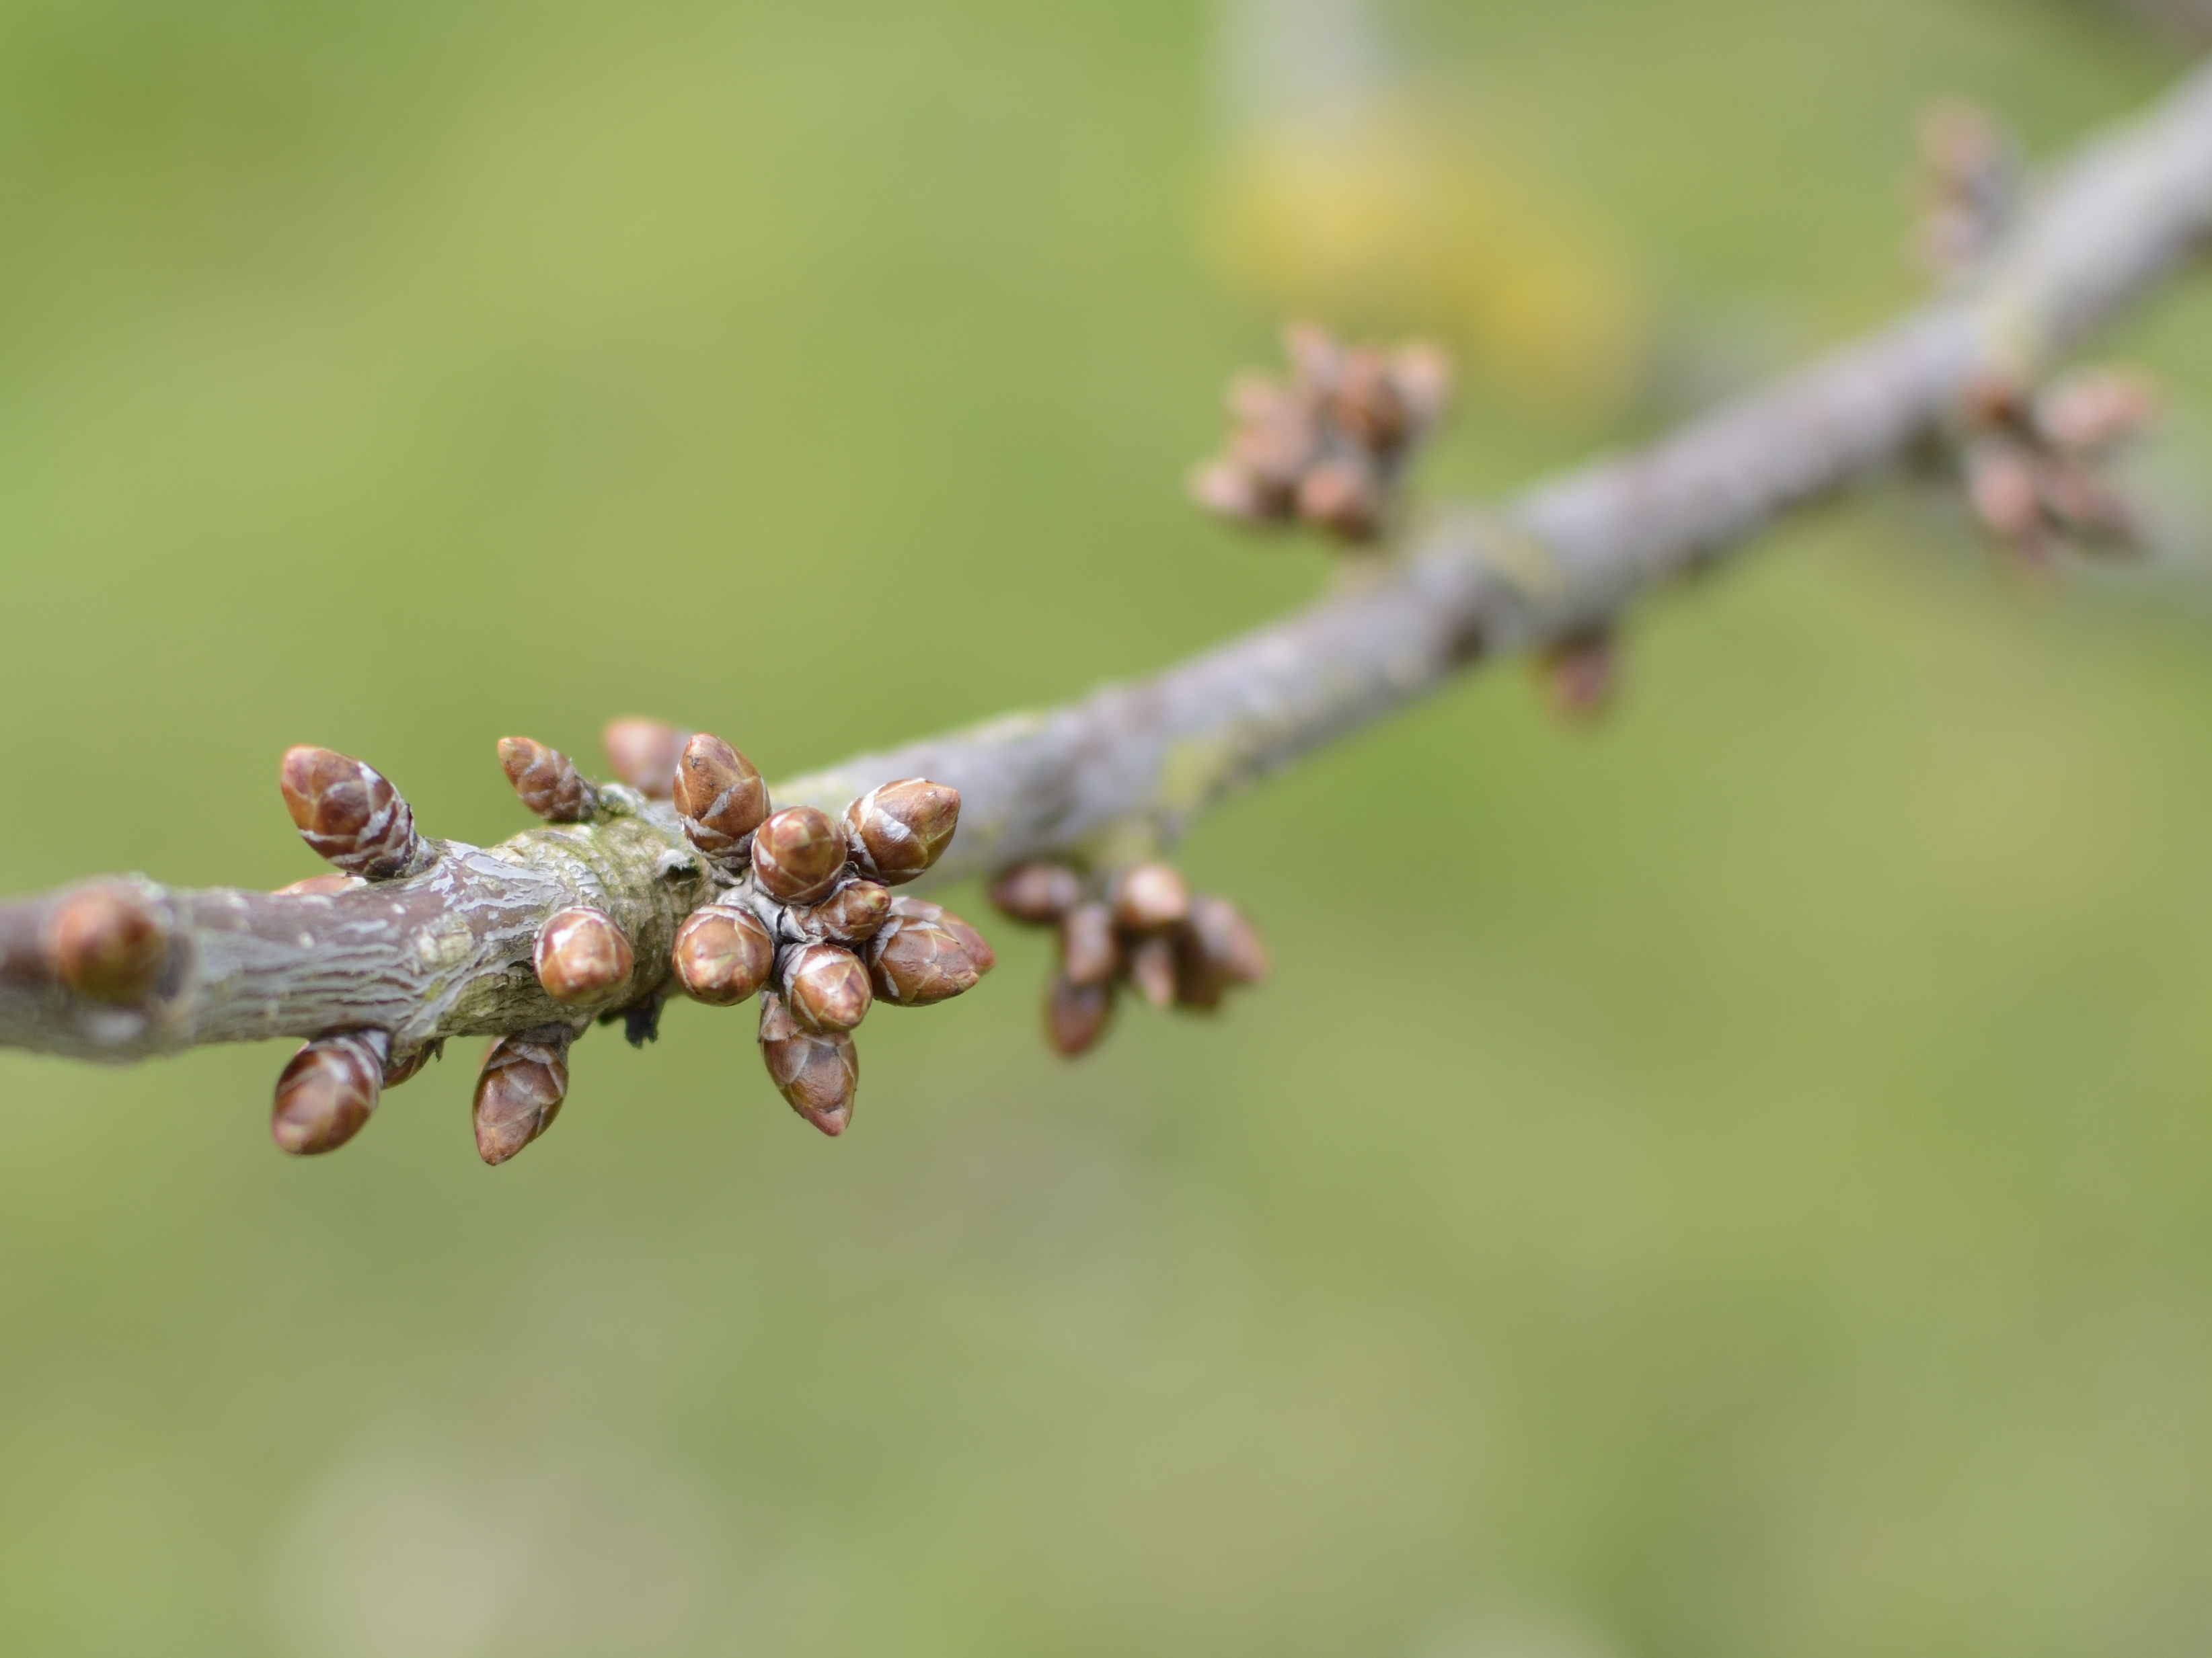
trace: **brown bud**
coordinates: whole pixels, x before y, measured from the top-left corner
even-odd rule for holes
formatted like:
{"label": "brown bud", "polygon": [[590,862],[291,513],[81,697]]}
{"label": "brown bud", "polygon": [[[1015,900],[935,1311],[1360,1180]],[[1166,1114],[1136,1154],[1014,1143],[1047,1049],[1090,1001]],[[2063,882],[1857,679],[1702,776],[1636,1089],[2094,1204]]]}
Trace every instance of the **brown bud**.
{"label": "brown bud", "polygon": [[1025,925],[1042,926],[1055,923],[1082,902],[1082,881],[1073,870],[1058,864],[1038,862],[1019,865],[1006,872],[989,888],[989,900],[1007,916]]}
{"label": "brown bud", "polygon": [[285,1067],[276,1085],[270,1132],[280,1149],[295,1155],[313,1155],[335,1150],[356,1134],[377,1107],[384,1081],[388,1038],[380,1032],[344,1034],[317,1039],[301,1048]]}
{"label": "brown bud", "polygon": [[1345,349],[1328,331],[1307,320],[1289,323],[1283,331],[1283,346],[1296,386],[1324,397],[1334,389],[1342,367]]}
{"label": "brown bud", "polygon": [[963,944],[980,976],[991,971],[997,963],[996,953],[977,929],[954,913],[941,910],[939,920]]}
{"label": "brown bud", "polygon": [[1389,359],[1372,348],[1357,348],[1345,352],[1336,385],[1328,402],[1330,413],[1342,429],[1372,454],[1384,456],[1399,447],[1412,433],[1414,415],[1398,388]]}
{"label": "brown bud", "polygon": [[1111,910],[1103,902],[1090,902],[1079,906],[1063,919],[1060,926],[1061,972],[1072,983],[1086,986],[1107,983],[1121,969],[1121,953]]}
{"label": "brown bud", "polygon": [[367,885],[367,882],[360,877],[332,873],[325,873],[296,881],[275,890],[274,896],[331,896]]}
{"label": "brown bud", "polygon": [[386,1089],[397,1087],[411,1079],[432,1060],[441,1056],[444,1044],[442,1039],[402,1048],[394,1047],[385,1064],[383,1083]]}
{"label": "brown bud", "polygon": [[285,754],[279,779],[288,809],[307,846],[345,872],[374,880],[392,878],[414,872],[431,859],[432,849],[416,832],[410,808],[389,782],[368,766],[329,750],[304,745],[293,748]]}
{"label": "brown bud", "polygon": [[1271,970],[1267,953],[1256,929],[1233,903],[1217,896],[1201,896],[1194,899],[1185,936],[1191,940],[1207,969],[1227,983],[1252,986],[1264,981]]}
{"label": "brown bud", "polygon": [[602,738],[611,768],[619,780],[652,799],[667,799],[671,794],[678,763],[690,733],[660,721],[635,718],[616,720],[605,727]]}
{"label": "brown bud", "polygon": [[1346,455],[1338,455],[1318,463],[1305,473],[1297,485],[1297,503],[1298,516],[1351,542],[1371,540],[1380,528],[1383,501],[1380,483],[1370,467]]}
{"label": "brown bud", "polygon": [[50,972],[70,991],[94,1000],[121,1005],[139,1001],[153,990],[169,953],[169,932],[166,921],[144,898],[124,887],[94,884],[61,897],[46,919],[40,948]]}
{"label": "brown bud", "polygon": [[2140,433],[2155,420],[2159,405],[2158,393],[2148,380],[2124,370],[2089,368],[2077,371],[2054,382],[2036,397],[2033,420],[2038,432],[2052,446],[2080,454],[2097,454]]}
{"label": "brown bud", "polygon": [[1164,1011],[1173,1005],[1176,996],[1177,972],[1176,944],[1171,934],[1154,933],[1140,940],[1129,953],[1128,974],[1132,984],[1153,1008]]}
{"label": "brown bud", "polygon": [[505,773],[525,806],[545,821],[562,823],[586,822],[593,817],[598,805],[597,793],[566,755],[523,736],[501,738],[497,750]]}
{"label": "brown bud", "polygon": [[893,897],[886,887],[872,881],[858,880],[848,883],[820,903],[794,913],[794,920],[804,933],[848,944],[861,943],[875,935],[892,910]]}
{"label": "brown bud", "polygon": [[673,782],[673,800],[691,842],[709,857],[726,862],[738,859],[743,838],[755,830],[769,813],[768,789],[758,771],[745,756],[720,738],[702,732],[691,738],[683,750]]}
{"label": "brown bud", "polygon": [[548,920],[539,932],[533,962],[539,981],[549,995],[563,1003],[580,1004],[600,1000],[629,978],[634,964],[633,952],[627,939],[612,919],[597,909],[579,907],[562,910]]}
{"label": "brown bud", "polygon": [[1994,438],[1974,444],[1966,453],[1966,488],[1974,513],[1986,529],[2005,541],[2024,545],[2041,537],[2043,526],[2039,486],[2033,459],[2020,444]]}
{"label": "brown bud", "polygon": [[1322,444],[1319,427],[1310,408],[1286,396],[1264,412],[1256,413],[1231,432],[1224,460],[1249,479],[1258,507],[1269,517],[1280,516],[1286,510],[1299,479],[1316,461]]}
{"label": "brown bud", "polygon": [[1601,631],[1562,641],[1547,648],[1536,659],[1542,688],[1554,712],[1564,720],[1577,722],[1590,720],[1609,708],[1618,691],[1620,677],[1620,652],[1612,633]]}
{"label": "brown bud", "polygon": [[548,1027],[498,1040],[488,1052],[474,1097],[473,1124],[479,1155],[487,1164],[497,1165],[507,1160],[550,1127],[562,1106],[569,1082],[567,1056],[573,1036],[561,1027]]}
{"label": "brown bud", "polygon": [[2136,546],[2140,533],[2136,513],[2124,495],[2105,481],[2090,465],[2065,456],[2046,456],[2037,471],[2040,498],[2045,511],[2090,550],[2104,551],[2127,550]]}
{"label": "brown bud", "polygon": [[1230,458],[1204,463],[1190,473],[1187,486],[1190,500],[1206,513],[1237,522],[1256,524],[1275,521],[1285,516],[1290,498],[1287,491],[1262,479],[1242,462]]}
{"label": "brown bud", "polygon": [[750,860],[756,881],[771,896],[786,903],[808,904],[828,895],[843,868],[848,851],[845,837],[825,813],[804,805],[774,812],[755,832]]}
{"label": "brown bud", "polygon": [[734,906],[711,905],[696,911],[679,926],[673,949],[674,974],[686,995],[713,1006],[735,1005],[753,996],[766,982],[775,963],[775,943],[763,923],[748,910]]}
{"label": "brown bud", "polygon": [[1389,373],[1393,386],[1406,407],[1417,434],[1435,426],[1441,420],[1450,401],[1453,373],[1449,357],[1442,349],[1428,343],[1413,342],[1401,347],[1392,354]]}
{"label": "brown bud", "polygon": [[873,1000],[867,971],[852,952],[834,944],[819,944],[803,946],[791,953],[784,975],[785,997],[792,1017],[801,1025],[813,1031],[845,1031],[857,1027],[864,1019]]}
{"label": "brown bud", "polygon": [[876,787],[850,804],[843,815],[846,831],[856,863],[865,873],[891,886],[914,880],[934,864],[955,835],[961,798],[956,788],[915,777]]}
{"label": "brown bud", "polygon": [[759,1040],[764,1061],[773,1081],[792,1108],[825,1134],[836,1137],[849,1125],[858,1078],[857,1051],[851,1037],[844,1032],[818,1033],[805,1030],[791,1017],[781,999],[772,993],[763,996]]}
{"label": "brown bud", "polygon": [[939,919],[896,916],[875,938],[869,953],[871,975],[877,993],[888,1003],[902,1006],[927,1005],[957,996],[973,986],[981,975],[959,936]]}
{"label": "brown bud", "polygon": [[1190,890],[1182,873],[1169,863],[1153,861],[1134,865],[1122,872],[1112,885],[1114,920],[1130,932],[1145,932],[1174,926],[1186,920],[1191,910]]}
{"label": "brown bud", "polygon": [[1083,1054],[1100,1042],[1109,1027],[1114,1006],[1114,987],[1110,982],[1079,986],[1061,975],[1054,975],[1048,987],[1045,1010],[1048,1042],[1060,1056],[1072,1059]]}

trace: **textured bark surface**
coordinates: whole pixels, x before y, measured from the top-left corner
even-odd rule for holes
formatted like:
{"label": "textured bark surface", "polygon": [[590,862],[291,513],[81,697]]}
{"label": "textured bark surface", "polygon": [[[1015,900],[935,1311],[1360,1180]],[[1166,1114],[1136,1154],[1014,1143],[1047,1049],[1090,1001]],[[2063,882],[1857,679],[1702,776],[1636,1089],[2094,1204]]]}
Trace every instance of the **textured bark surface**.
{"label": "textured bark surface", "polygon": [[[892,778],[927,775],[962,791],[961,829],[933,876],[957,877],[1048,855],[1118,865],[1174,841],[1205,807],[1316,747],[1401,707],[1475,660],[1584,635],[1658,587],[1741,549],[1778,514],[1877,477],[1948,419],[1965,391],[1984,375],[2027,380],[2179,268],[2212,234],[2212,73],[2200,71],[2150,113],[2087,148],[2057,173],[1983,273],[1887,329],[1641,451],[1551,480],[1494,511],[1444,513],[1400,559],[1354,574],[1330,598],[1144,681],[1104,688],[1080,701],[872,754],[775,788],[774,801],[831,811]],[[327,896],[171,891],[133,878],[133,886],[169,920],[174,942],[158,991],[143,1007],[87,1002],[52,981],[40,943],[52,898],[0,907],[0,1043],[93,1057],[131,1059],[212,1042],[382,1028],[402,1044],[590,1020],[544,995],[529,965],[538,926],[559,909],[586,903],[613,915],[635,948],[636,969],[606,1008],[647,1000],[662,987],[676,926],[711,893],[710,878],[667,807],[610,789],[620,814],[596,823],[537,829],[489,850],[446,841],[421,875]]]}

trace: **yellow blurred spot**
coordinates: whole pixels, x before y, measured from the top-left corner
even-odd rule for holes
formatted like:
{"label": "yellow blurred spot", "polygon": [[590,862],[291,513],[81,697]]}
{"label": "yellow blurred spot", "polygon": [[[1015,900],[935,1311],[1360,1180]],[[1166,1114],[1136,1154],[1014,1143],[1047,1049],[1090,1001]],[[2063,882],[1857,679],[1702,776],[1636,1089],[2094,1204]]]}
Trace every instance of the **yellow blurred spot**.
{"label": "yellow blurred spot", "polygon": [[1378,107],[1323,126],[1281,125],[1249,131],[1224,160],[1208,220],[1208,251],[1221,276],[1239,291],[1285,313],[1311,313],[1341,329],[1439,334],[1457,347],[1468,371],[1516,398],[1577,413],[1601,411],[1620,402],[1638,378],[1647,337],[1639,291],[1612,249],[1561,200],[1449,125],[1404,108]]}

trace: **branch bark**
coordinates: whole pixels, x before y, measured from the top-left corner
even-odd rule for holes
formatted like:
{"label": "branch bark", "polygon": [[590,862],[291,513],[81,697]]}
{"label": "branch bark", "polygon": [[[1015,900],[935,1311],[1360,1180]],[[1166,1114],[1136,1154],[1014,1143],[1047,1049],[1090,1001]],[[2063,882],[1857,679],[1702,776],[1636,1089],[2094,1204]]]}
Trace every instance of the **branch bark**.
{"label": "branch bark", "polygon": [[[961,789],[961,827],[938,879],[1054,855],[1110,867],[1175,841],[1206,807],[1316,747],[1391,713],[1477,661],[1573,637],[1604,625],[1655,590],[1742,550],[1778,514],[1877,477],[1942,423],[1983,376],[2030,383],[2082,337],[2144,297],[2212,238],[2212,69],[2202,69],[2147,114],[2092,143],[2049,177],[2037,201],[1979,274],[1879,332],[1644,449],[1544,482],[1497,509],[1447,511],[1397,561],[1312,605],[1145,680],[1103,688],[1079,701],[856,757],[774,789],[775,801],[832,810],[891,778],[924,774]],[[530,967],[532,941],[548,916],[578,903],[605,910],[635,944],[636,969],[615,1005],[648,1003],[662,991],[674,927],[712,889],[669,807],[615,789],[613,814],[591,824],[537,829],[489,850],[447,841],[422,874],[324,897],[169,890],[134,876],[127,887],[166,924],[172,944],[152,992],[130,1006],[90,1000],[58,982],[43,942],[60,896],[0,907],[0,1044],[103,1059],[133,1059],[209,1042],[379,1028],[400,1048],[463,1035],[505,1035],[579,1019],[543,993]]]}

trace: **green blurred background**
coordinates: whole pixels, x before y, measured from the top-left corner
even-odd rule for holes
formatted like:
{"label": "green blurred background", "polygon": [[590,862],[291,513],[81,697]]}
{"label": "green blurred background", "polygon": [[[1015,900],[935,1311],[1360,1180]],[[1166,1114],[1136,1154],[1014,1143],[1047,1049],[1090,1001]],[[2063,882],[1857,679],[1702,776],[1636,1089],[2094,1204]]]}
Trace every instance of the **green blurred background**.
{"label": "green blurred background", "polygon": [[[1042,943],[1000,926],[1001,970],[955,1007],[871,1023],[855,1130],[826,1142],[775,1098],[741,1014],[678,1006],[653,1049],[590,1041],[558,1132],[495,1174],[472,1155],[465,1054],[398,1094],[343,1156],[289,1162],[264,1127],[282,1048],[222,1050],[121,1072],[0,1054],[0,1650],[46,1655],[1379,1654],[1436,1658],[2201,1653],[2212,1640],[2212,597],[2185,543],[2148,573],[2025,593],[1923,490],[1827,513],[1642,623],[1626,704],[1595,732],[1561,732],[1517,671],[1487,674],[1285,777],[1202,826],[1186,865],[1263,922],[1279,978],[1212,1023],[1129,1017],[1099,1055],[1063,1068],[1035,1036]],[[1455,342],[1471,388],[1431,483],[1497,492],[1910,301],[1904,186],[1917,112],[1950,91],[1985,98],[2045,151],[2167,82],[2178,51],[2087,0],[1140,0],[343,6],[299,0],[16,0],[0,9],[0,890],[138,867],[174,882],[270,886],[313,872],[276,799],[276,757],[301,740],[362,754],[401,782],[430,833],[488,841],[523,826],[492,751],[513,731],[592,755],[605,717],[639,711],[713,726],[776,774],[1146,669],[1310,594],[1323,556],[1238,541],[1182,504],[1181,475],[1218,436],[1218,386],[1292,307]],[[2111,343],[2168,378],[2180,415],[2155,466],[2187,486],[2212,386],[2212,302],[2168,299]],[[1334,860],[1349,802],[1401,823],[1407,854]]]}

